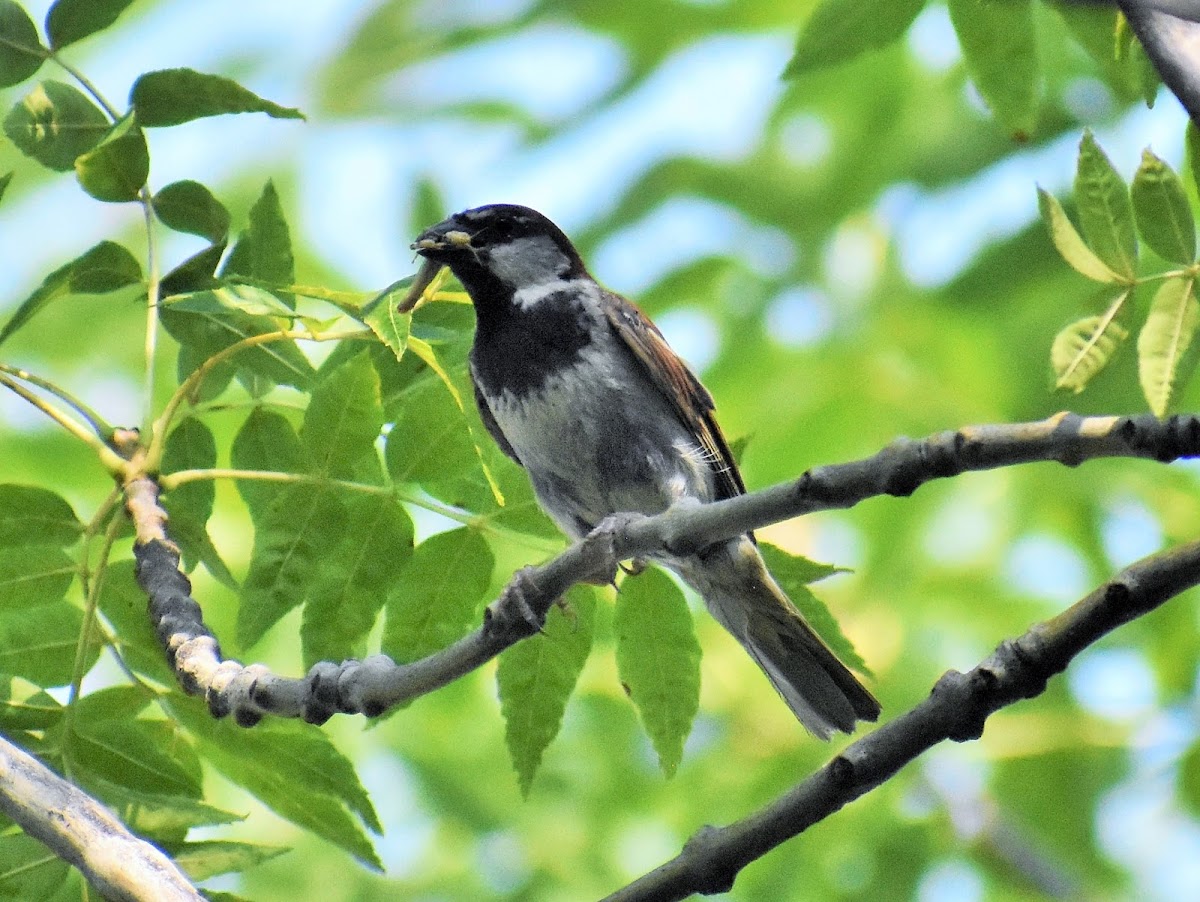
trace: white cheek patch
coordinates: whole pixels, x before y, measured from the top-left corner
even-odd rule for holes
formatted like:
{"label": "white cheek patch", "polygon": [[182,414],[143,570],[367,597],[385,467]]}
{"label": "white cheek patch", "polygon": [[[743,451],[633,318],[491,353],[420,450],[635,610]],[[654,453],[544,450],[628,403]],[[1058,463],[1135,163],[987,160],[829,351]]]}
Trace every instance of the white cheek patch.
{"label": "white cheek patch", "polygon": [[492,247],[488,250],[489,268],[501,281],[516,288],[547,283],[560,280],[563,273],[570,269],[570,261],[550,236],[541,235],[520,238]]}

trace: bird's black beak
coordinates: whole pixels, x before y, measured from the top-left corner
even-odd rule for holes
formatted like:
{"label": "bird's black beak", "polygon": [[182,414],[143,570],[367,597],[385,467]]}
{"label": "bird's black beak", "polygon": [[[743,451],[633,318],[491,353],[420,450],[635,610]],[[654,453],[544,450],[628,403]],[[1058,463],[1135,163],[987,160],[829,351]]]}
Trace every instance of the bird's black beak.
{"label": "bird's black beak", "polygon": [[447,257],[454,252],[472,248],[472,234],[465,229],[457,217],[450,217],[442,222],[423,231],[410,247],[429,260],[440,260],[444,263]]}

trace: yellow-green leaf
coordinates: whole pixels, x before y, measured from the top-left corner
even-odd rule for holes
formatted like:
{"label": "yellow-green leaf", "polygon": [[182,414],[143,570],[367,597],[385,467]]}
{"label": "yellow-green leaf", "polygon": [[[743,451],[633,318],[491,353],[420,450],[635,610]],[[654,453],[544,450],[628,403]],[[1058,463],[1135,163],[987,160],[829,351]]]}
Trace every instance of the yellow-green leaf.
{"label": "yellow-green leaf", "polygon": [[1085,131],[1080,144],[1075,183],[1075,197],[1083,233],[1093,251],[1110,268],[1127,279],[1132,279],[1136,272],[1138,251],[1131,200],[1126,185],[1092,135],[1090,131]]}
{"label": "yellow-green leaf", "polygon": [[497,683],[505,725],[505,739],[523,796],[527,796],[545,750],[558,733],[566,706],[591,649],[596,601],[593,589],[577,585],[566,597],[569,608],[566,614],[558,605],[552,608],[540,633],[515,645],[500,656],[497,672]]}
{"label": "yellow-green leaf", "polygon": [[692,618],[682,592],[666,574],[651,568],[640,575],[625,579],[618,592],[613,624],[616,641],[616,657],[619,676],[637,710],[659,758],[661,768],[667,776],[673,775],[682,759],[683,746],[699,706],[701,650],[694,634]]}
{"label": "yellow-green leaf", "polygon": [[1066,262],[1079,273],[1090,279],[1101,282],[1115,282],[1124,281],[1122,277],[1113,271],[1088,247],[1071,222],[1057,198],[1039,187],[1037,191],[1041,215],[1055,247]]}
{"label": "yellow-green leaf", "polygon": [[1139,231],[1146,244],[1163,258],[1174,263],[1187,264],[1194,261],[1196,249],[1195,223],[1181,180],[1164,161],[1147,149],[1143,153],[1142,162],[1132,182],[1131,197]]}
{"label": "yellow-green leaf", "polygon": [[949,0],[948,7],[968,71],[981,96],[1000,121],[1018,139],[1027,139],[1036,124],[1041,75],[1038,62],[1031,0]]}
{"label": "yellow-green leaf", "polygon": [[1129,294],[1123,292],[1103,315],[1086,317],[1068,325],[1055,337],[1051,351],[1051,362],[1056,379],[1055,387],[1078,393],[1109,363],[1119,346],[1128,336],[1128,330],[1114,319]]}
{"label": "yellow-green leaf", "polygon": [[1194,279],[1185,277],[1167,279],[1155,294],[1148,317],[1138,339],[1139,375],[1143,392],[1153,413],[1161,418],[1165,415],[1180,383],[1186,380],[1196,363],[1194,339],[1200,324],[1200,308],[1194,295]]}

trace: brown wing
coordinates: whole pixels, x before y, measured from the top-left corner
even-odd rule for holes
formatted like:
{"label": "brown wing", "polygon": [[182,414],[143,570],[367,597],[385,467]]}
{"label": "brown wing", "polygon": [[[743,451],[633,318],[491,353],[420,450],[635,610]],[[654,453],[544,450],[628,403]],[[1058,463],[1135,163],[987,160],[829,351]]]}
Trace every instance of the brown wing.
{"label": "brown wing", "polygon": [[715,419],[713,398],[705,388],[669,347],[656,326],[631,302],[615,294],[604,292],[604,310],[614,330],[642,365],[652,381],[672,403],[680,419],[704,450],[716,478],[717,499],[730,498],[745,492],[744,483],[725,439]]}

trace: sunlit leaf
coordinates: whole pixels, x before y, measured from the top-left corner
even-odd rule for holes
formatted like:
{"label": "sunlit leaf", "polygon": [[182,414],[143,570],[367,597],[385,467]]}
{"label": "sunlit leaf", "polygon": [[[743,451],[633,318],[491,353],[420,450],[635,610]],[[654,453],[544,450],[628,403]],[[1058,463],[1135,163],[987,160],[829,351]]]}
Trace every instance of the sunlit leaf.
{"label": "sunlit leaf", "polygon": [[576,586],[566,597],[567,611],[558,606],[552,608],[540,633],[513,646],[501,655],[497,671],[497,681],[502,713],[505,719],[505,739],[522,794],[527,797],[545,750],[559,732],[567,702],[573,692],[592,645],[596,599],[592,588]]}
{"label": "sunlit leaf", "polygon": [[1165,259],[1175,263],[1188,264],[1194,261],[1196,250],[1195,222],[1181,180],[1167,164],[1147,149],[1131,185],[1131,198],[1140,234],[1147,245]]}
{"label": "sunlit leaf", "polygon": [[793,555],[767,543],[761,543],[760,551],[772,575],[813,629],[845,664],[869,676],[871,672],[848,638],[843,633],[836,619],[822,601],[808,588],[808,584],[838,572],[839,568],[817,563],[798,555]]}
{"label": "sunlit leaf", "polygon": [[274,118],[304,119],[299,110],[284,107],[262,98],[230,79],[185,68],[176,68],[145,73],[138,78],[131,91],[130,101],[137,111],[138,121],[145,127],[173,126],[199,118],[232,113],[262,112]]}
{"label": "sunlit leaf", "polygon": [[668,777],[674,774],[682,758],[683,748],[699,706],[701,650],[694,633],[691,615],[681,591],[670,578],[657,569],[650,569],[639,575],[625,579],[618,592],[613,624],[618,672],[658,755],[661,768]]}
{"label": "sunlit leaf", "polygon": [[8,674],[0,674],[0,729],[10,732],[15,730],[46,729],[58,723],[64,710],[62,705],[40,687],[22,678]]}
{"label": "sunlit leaf", "polygon": [[474,529],[460,528],[433,536],[420,544],[395,582],[386,604],[386,616],[381,649],[400,664],[420,659],[446,647],[463,636],[478,618],[480,605],[492,574],[493,558],[488,544]]}
{"label": "sunlit leaf", "polygon": [[[435,372],[453,399],[460,411],[465,411],[462,396],[454,382],[439,360],[433,347],[428,342],[410,335],[408,343],[409,348]],[[479,440],[468,421],[465,421],[473,447],[483,473],[498,505],[504,506],[505,499],[488,465]]]}
{"label": "sunlit leaf", "polygon": [[1055,387],[1080,393],[1096,374],[1106,366],[1128,335],[1128,330],[1116,319],[1128,296],[1127,292],[1117,297],[1103,315],[1083,318],[1067,326],[1055,337],[1051,350],[1051,363],[1056,378]]}
{"label": "sunlit leaf", "polygon": [[55,81],[45,81],[37,86],[19,103],[12,108],[4,120],[4,132],[23,153],[55,171],[73,170],[76,159],[96,146],[108,132],[110,123],[101,110],[74,87]]}
{"label": "sunlit leaf", "polygon": [[1111,269],[1128,280],[1136,275],[1138,250],[1131,199],[1126,185],[1090,132],[1086,130],[1080,143],[1074,194],[1083,233],[1093,251]]}
{"label": "sunlit leaf", "polygon": [[271,846],[230,841],[210,840],[187,843],[173,852],[172,859],[192,880],[204,880],[219,874],[243,871],[290,851],[287,847]]}
{"label": "sunlit leaf", "polygon": [[1200,308],[1194,294],[1194,278],[1178,277],[1165,280],[1154,296],[1148,316],[1138,338],[1139,376],[1143,392],[1152,412],[1159,417],[1165,416],[1179,386],[1189,378],[1197,360],[1195,336],[1200,324]]}
{"label": "sunlit leaf", "polygon": [[1122,277],[1105,265],[1085,243],[1069,219],[1057,198],[1038,187],[1039,207],[1043,221],[1048,229],[1053,244],[1065,261],[1078,272],[1090,279],[1102,282],[1116,282],[1123,281]]}

